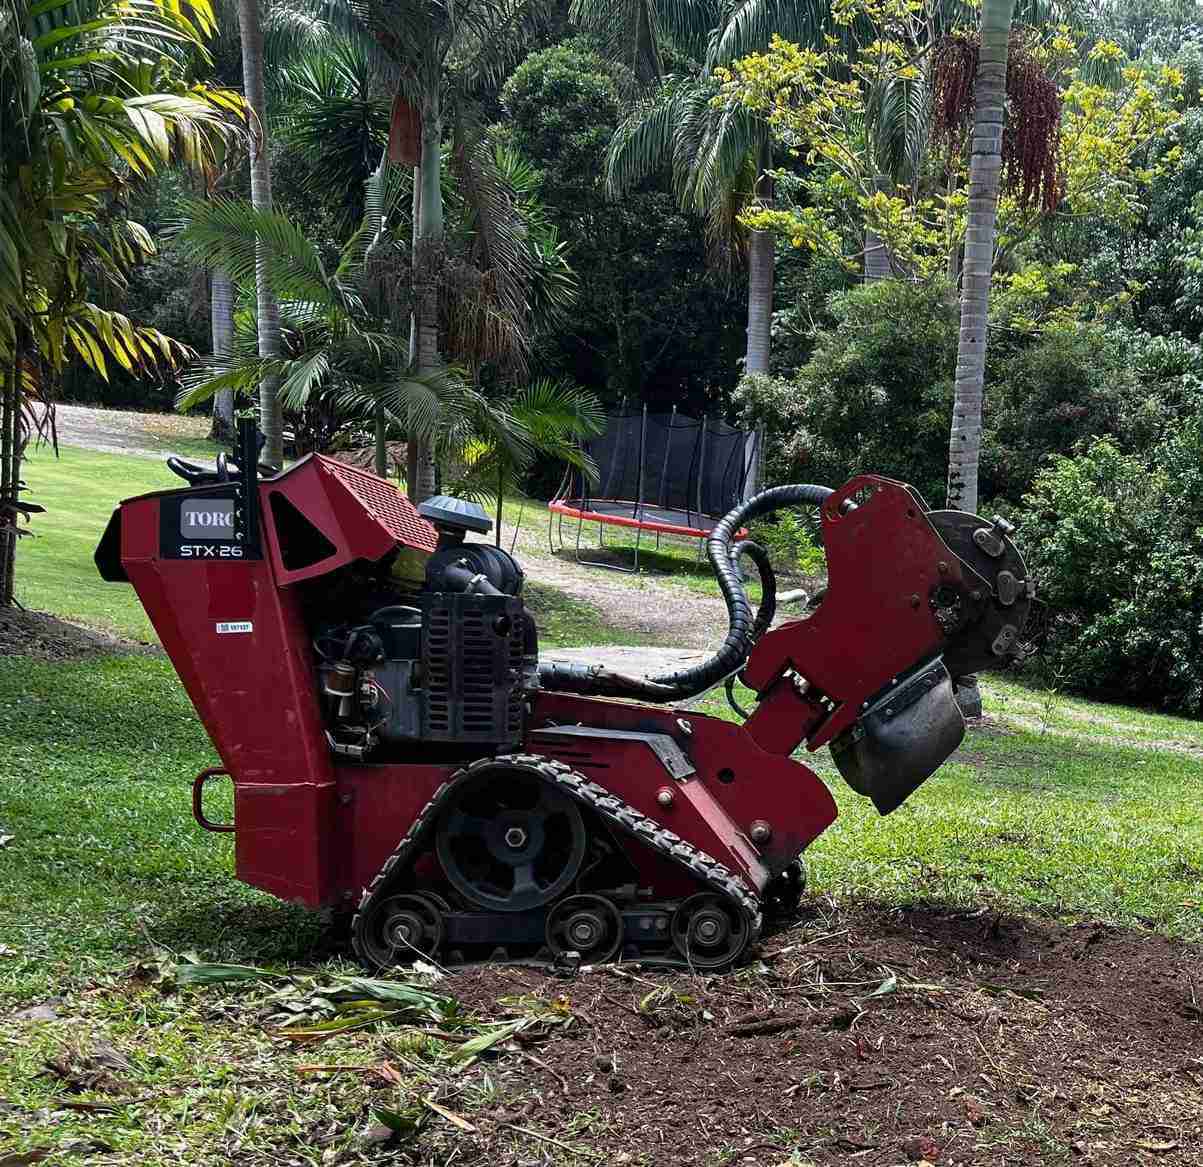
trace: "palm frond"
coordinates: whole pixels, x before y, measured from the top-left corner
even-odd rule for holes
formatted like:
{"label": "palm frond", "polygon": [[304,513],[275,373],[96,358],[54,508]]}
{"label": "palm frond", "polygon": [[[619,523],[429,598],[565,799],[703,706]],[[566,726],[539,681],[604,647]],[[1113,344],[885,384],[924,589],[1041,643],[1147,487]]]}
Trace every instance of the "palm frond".
{"label": "palm frond", "polygon": [[762,51],[775,35],[804,46],[817,46],[830,24],[830,5],[822,0],[736,0],[723,22],[715,24],[709,47],[707,60],[708,66],[725,65],[752,52]]}
{"label": "palm frond", "polygon": [[317,248],[289,217],[280,212],[257,210],[248,203],[224,197],[206,201],[192,201],[184,204],[182,228],[176,238],[180,250],[197,264],[220,266],[236,284],[253,284],[260,245],[269,285],[278,298],[332,305],[345,300],[348,293],[328,276]]}

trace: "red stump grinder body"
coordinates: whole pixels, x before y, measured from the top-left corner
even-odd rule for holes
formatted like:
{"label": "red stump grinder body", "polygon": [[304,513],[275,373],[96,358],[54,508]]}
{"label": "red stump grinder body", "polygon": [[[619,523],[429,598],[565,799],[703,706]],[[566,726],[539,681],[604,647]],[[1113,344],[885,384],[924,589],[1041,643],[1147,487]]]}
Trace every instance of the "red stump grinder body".
{"label": "red stump grinder body", "polygon": [[[864,475],[839,488],[779,487],[759,494],[719,522],[707,546],[730,612],[730,631],[715,657],[694,668],[647,679],[538,659],[536,629],[521,600],[523,572],[505,551],[464,537],[489,525],[480,508],[441,496],[416,509],[385,480],[316,454],[260,479],[252,431],[243,430],[238,470],[221,460],[213,471],[170,460],[188,486],[126,500],[115,512],[95,556],[104,578],[132,582],[221,757],[222,767],[196,778],[193,808],[203,826],[203,781],[222,772],[234,780],[237,877],[291,902],[354,909],[353,943],[363,962],[380,968],[424,954],[452,960],[524,955],[592,962],[621,957],[707,969],[726,967],[756,938],[765,911],[790,910],[801,891],[801,853],[837,816],[828,788],[792,753],[829,746],[847,782],[888,814],[953,752],[965,732],[949,680],[1014,656],[1033,590],[1005,523],[956,512],[930,512],[912,487]],[[770,628],[774,606],[773,571],[760,547],[735,539],[744,522],[801,503],[818,507],[830,582],[805,615]],[[743,725],[684,709],[685,700],[736,675],[757,697]],[[738,566],[742,554],[756,559],[765,587],[758,613],[748,603]]]}

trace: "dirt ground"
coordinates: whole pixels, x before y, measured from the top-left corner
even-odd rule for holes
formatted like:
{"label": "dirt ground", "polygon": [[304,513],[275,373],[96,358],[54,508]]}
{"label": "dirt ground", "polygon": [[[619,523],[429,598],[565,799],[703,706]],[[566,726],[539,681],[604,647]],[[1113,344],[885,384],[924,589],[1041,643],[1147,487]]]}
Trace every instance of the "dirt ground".
{"label": "dirt ground", "polygon": [[1203,1151],[1203,951],[1153,936],[1087,923],[1069,927],[994,914],[811,903],[808,918],[767,939],[760,963],[720,977],[649,977],[603,969],[562,982],[525,969],[478,970],[455,977],[454,993],[485,1011],[508,995],[567,996],[577,1024],[520,1060],[509,1057],[497,1069],[499,1095],[492,1113],[472,1115],[480,1130],[460,1143],[461,1162],[537,1163],[503,1151],[514,1124],[554,1130],[587,1111],[597,1117],[574,1143],[599,1162],[709,1167],[798,1163],[830,1164],[1097,1165],[1166,1164],[1199,1167]]}
{"label": "dirt ground", "polygon": [[9,608],[0,608],[0,656],[26,656],[41,660],[62,661],[115,652],[158,651],[153,648],[64,621],[46,613]]}
{"label": "dirt ground", "polygon": [[104,409],[58,402],[55,407],[55,431],[59,443],[109,453],[127,453],[147,457],[165,457],[164,446],[179,438],[195,440],[205,438],[209,429],[208,419],[170,414],[146,413]]}

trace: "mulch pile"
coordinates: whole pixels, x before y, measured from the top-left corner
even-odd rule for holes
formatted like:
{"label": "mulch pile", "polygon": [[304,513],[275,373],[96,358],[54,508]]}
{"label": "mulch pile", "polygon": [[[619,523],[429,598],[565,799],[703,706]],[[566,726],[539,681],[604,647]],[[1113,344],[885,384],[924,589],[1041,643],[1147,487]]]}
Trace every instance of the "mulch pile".
{"label": "mulch pile", "polygon": [[577,1023],[524,1056],[492,1067],[498,1087],[495,1109],[472,1115],[479,1131],[460,1138],[459,1162],[513,1164],[540,1163],[548,1150],[567,1163],[573,1155],[549,1143],[514,1151],[514,1128],[534,1129],[584,1150],[583,1162],[713,1167],[792,1164],[1171,1165],[1203,1165],[1203,950],[1147,934],[1095,924],[1068,926],[986,913],[954,914],[937,908],[831,907],[811,901],[808,917],[764,941],[762,961],[723,976],[697,977],[596,970],[562,981],[529,969],[480,969],[456,975],[453,992],[481,1012],[495,1011],[499,996],[566,996]]}
{"label": "mulch pile", "polygon": [[148,651],[148,647],[107,634],[62,621],[46,613],[9,608],[0,608],[0,657],[23,656],[46,661],[68,661],[107,653]]}

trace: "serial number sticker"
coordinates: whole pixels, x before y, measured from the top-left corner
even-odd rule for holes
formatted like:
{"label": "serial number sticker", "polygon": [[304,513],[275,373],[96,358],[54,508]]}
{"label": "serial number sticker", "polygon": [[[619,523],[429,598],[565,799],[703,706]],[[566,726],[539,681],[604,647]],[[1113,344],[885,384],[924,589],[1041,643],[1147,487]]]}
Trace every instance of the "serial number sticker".
{"label": "serial number sticker", "polygon": [[234,621],[230,622],[216,622],[216,633],[221,634],[250,633],[253,631],[253,622],[249,621]]}

